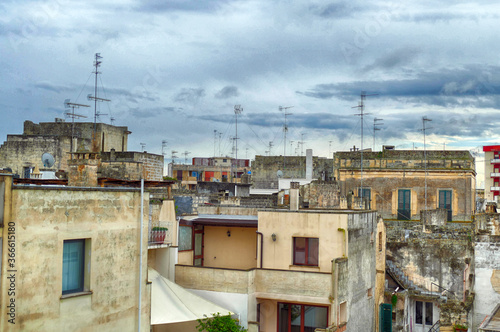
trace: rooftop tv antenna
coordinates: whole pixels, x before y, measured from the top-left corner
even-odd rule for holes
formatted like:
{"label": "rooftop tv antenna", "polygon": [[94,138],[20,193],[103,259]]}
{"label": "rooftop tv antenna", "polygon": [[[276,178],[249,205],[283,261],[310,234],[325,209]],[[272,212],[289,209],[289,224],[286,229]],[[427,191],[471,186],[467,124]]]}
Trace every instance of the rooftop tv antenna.
{"label": "rooftop tv antenna", "polygon": [[288,131],[287,118],[288,115],[292,115],[292,113],[288,113],[288,111],[287,110],[294,107],[295,106],[290,106],[282,107],[284,106],[279,106],[279,111],[283,111],[284,113],[284,124],[283,128],[284,138],[284,145],[283,164],[283,172],[285,172],[286,154],[286,135]]}
{"label": "rooftop tv antenna", "polygon": [[141,147],[141,151],[144,152],[146,147],[146,143],[140,143]]}
{"label": "rooftop tv antenna", "polygon": [[375,135],[376,131],[382,130],[376,126],[382,126],[384,124],[382,123],[378,122],[383,120],[384,119],[374,117],[373,130],[373,151],[375,151]]}
{"label": "rooftop tv antenna", "polygon": [[236,160],[236,180],[238,177],[238,128],[237,123],[238,115],[240,115],[243,111],[243,107],[242,109],[241,105],[235,105],[234,107],[234,111],[236,118],[236,123],[235,121],[236,127],[236,133],[235,142],[236,148],[235,152]]}
{"label": "rooftop tv antenna", "polygon": [[73,142],[75,137],[74,132],[74,122],[75,118],[86,118],[86,116],[80,115],[75,113],[75,108],[84,107],[90,107],[89,105],[73,103],[70,102],[70,99],[66,99],[63,105],[67,108],[71,108],[71,111],[68,110],[65,114],[66,115],[70,117],[71,117],[72,121],[71,132],[71,140],[70,151],[72,152],[76,152],[74,151]]}
{"label": "rooftop tv antenna", "polygon": [[360,101],[357,106],[351,107],[353,108],[357,108],[359,109],[359,113],[354,115],[359,116],[360,116],[361,124],[361,138],[360,159],[360,193],[361,203],[363,207],[363,137],[364,139],[363,133],[364,115],[367,115],[371,113],[364,113],[364,106],[365,108],[364,101],[367,96],[374,96],[378,94],[373,94],[367,95],[365,91],[362,91],[360,95]]}
{"label": "rooftop tv antenna", "polygon": [[187,164],[187,156],[192,153],[188,151],[185,151],[183,154],[185,158],[185,164]]}
{"label": "rooftop tv antenna", "polygon": [[178,158],[176,154],[178,151],[172,150],[171,152],[171,156],[172,164],[175,164],[175,159]]}
{"label": "rooftop tv antenna", "polygon": [[114,125],[114,121],[117,120],[113,117],[110,118],[111,125]]}
{"label": "rooftop tv antenna", "polygon": [[98,95],[98,90],[97,88],[98,76],[101,72],[98,71],[98,69],[102,63],[100,53],[96,53],[95,56],[94,64],[95,70],[93,73],[95,74],[95,81],[94,94],[93,96],[90,94],[87,96],[89,100],[94,100],[94,116],[93,139],[95,139],[96,133],[96,128],[97,118],[101,115],[105,115],[98,112],[97,107],[97,102],[99,101],[101,102],[106,101],[108,102],[112,100],[97,97],[99,96]]}

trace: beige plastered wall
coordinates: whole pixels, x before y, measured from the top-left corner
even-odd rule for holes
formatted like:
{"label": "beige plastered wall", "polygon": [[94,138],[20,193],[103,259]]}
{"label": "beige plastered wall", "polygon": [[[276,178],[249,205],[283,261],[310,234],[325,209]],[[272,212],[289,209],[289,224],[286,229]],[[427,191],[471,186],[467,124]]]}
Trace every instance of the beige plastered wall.
{"label": "beige plastered wall", "polygon": [[[346,241],[347,231],[347,214],[336,213],[305,211],[259,211],[259,231],[263,236],[263,249],[262,247],[263,268],[307,271],[326,272],[331,273],[331,263],[332,259],[348,256]],[[317,267],[299,266],[293,264],[293,237],[304,237],[319,238],[319,263]],[[272,241],[272,234],[276,234],[276,241]],[[338,229],[345,229],[345,232]]]}
{"label": "beige plastered wall", "polygon": [[[141,331],[149,331],[150,311],[150,288],[147,284],[147,242],[148,230],[147,215],[148,198],[144,199],[143,247],[140,251],[140,191],[63,188],[26,189],[18,187],[12,190],[12,202],[9,220],[15,229],[15,296],[9,296],[8,291],[12,284],[7,282],[5,276],[8,272],[7,241],[3,241],[1,292],[1,308],[0,331],[138,331],[139,279],[142,286],[141,301]],[[62,299],[62,280],[63,240],[86,239],[90,247],[86,256],[85,275],[90,294]],[[7,321],[7,305],[14,298],[16,306],[15,325]],[[142,254],[142,273],[139,278],[141,252]],[[3,228],[3,239],[7,236],[8,228]]]}
{"label": "beige plastered wall", "polygon": [[[204,266],[211,267],[239,269],[248,269],[257,267],[256,245],[257,237],[256,228],[244,227],[234,227],[204,226]],[[230,236],[227,235],[229,231]]]}

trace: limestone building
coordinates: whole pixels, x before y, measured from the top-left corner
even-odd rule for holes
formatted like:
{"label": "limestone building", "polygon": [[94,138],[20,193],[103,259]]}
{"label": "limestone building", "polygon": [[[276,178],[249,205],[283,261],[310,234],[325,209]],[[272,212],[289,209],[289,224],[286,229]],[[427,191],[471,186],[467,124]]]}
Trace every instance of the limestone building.
{"label": "limestone building", "polygon": [[[372,211],[298,209],[298,200],[291,210],[275,209],[258,210],[258,216],[226,215],[203,215],[180,218],[179,254],[175,274],[176,283],[200,295],[241,315],[241,322],[252,331],[284,331],[324,329],[329,327],[336,331],[377,331],[376,325],[377,309],[383,299],[384,267],[385,247],[385,229],[382,221],[377,219],[376,213]],[[293,201],[298,199],[298,189],[293,188]]]}
{"label": "limestone building", "polygon": [[[13,183],[16,179],[9,175],[0,175],[0,218],[2,254],[2,263],[0,273],[0,331],[128,331],[149,331],[150,303],[150,287],[147,281],[148,215],[148,196],[142,196],[140,189],[128,188],[116,188],[25,185]],[[80,169],[97,167],[91,163],[86,165],[82,163]],[[92,172],[82,171],[87,174],[89,182],[93,180]],[[142,216],[141,205],[146,207]]]}
{"label": "limestone building", "polygon": [[192,164],[183,164],[169,163],[169,176],[175,178],[179,181],[180,185],[188,189],[196,189],[199,182],[220,182],[243,183],[248,183],[249,179],[249,174],[251,171],[250,160],[246,159],[238,159],[227,157],[218,157],[204,158],[196,157],[192,159]]}
{"label": "limestone building", "polygon": [[385,146],[381,152],[362,151],[335,152],[334,157],[334,176],[340,184],[341,195],[353,198],[363,198],[364,208],[377,210],[384,219],[413,220],[419,220],[421,210],[443,208],[448,210],[448,221],[470,221],[475,211],[475,182],[476,176],[474,159],[469,151],[448,151],[396,150],[392,147]]}
{"label": "limestone building", "polygon": [[[36,165],[42,171],[50,171],[67,170],[68,153],[80,150],[99,152],[109,151],[113,148],[117,151],[127,151],[128,136],[130,132],[127,127],[119,127],[100,123],[96,123],[96,148],[92,148],[92,135],[94,128],[94,123],[76,123],[66,122],[62,119],[56,119],[55,122],[43,122],[38,124],[25,120],[23,133],[19,135],[7,135],[7,140],[0,147],[0,168],[10,168],[13,172],[23,178],[29,178]],[[44,164],[41,157],[45,152],[53,157],[53,164]]]}

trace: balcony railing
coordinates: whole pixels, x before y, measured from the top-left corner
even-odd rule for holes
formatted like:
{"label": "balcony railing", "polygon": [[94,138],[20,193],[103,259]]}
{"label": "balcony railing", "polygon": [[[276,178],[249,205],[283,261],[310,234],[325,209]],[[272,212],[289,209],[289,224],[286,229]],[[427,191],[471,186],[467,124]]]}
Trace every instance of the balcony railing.
{"label": "balcony railing", "polygon": [[498,173],[492,172],[491,174],[490,172],[490,177],[493,177],[491,178],[496,177],[500,177],[500,173]]}
{"label": "balcony railing", "polygon": [[500,187],[496,186],[492,186],[491,188],[490,186],[490,191],[500,191]]}
{"label": "balcony railing", "polygon": [[500,163],[500,159],[491,159],[491,161],[490,162],[494,164],[495,163]]}

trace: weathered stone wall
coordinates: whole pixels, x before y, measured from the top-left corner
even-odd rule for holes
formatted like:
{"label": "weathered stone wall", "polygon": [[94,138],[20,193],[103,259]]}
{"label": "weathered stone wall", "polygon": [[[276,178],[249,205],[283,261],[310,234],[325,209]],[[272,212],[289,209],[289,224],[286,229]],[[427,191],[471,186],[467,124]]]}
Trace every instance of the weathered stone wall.
{"label": "weathered stone wall", "polygon": [[[143,164],[139,162],[113,161],[101,161],[99,169],[99,176],[101,177],[117,179],[130,180],[140,180],[142,176],[143,172]],[[149,178],[144,180],[150,180]]]}
{"label": "weathered stone wall", "polygon": [[[99,151],[109,151],[114,148],[117,151],[127,151],[127,141],[129,132],[127,127],[123,126],[119,127],[97,122],[96,127],[97,138]],[[36,124],[31,121],[25,121],[23,135],[38,135],[72,137],[72,122],[44,122]],[[94,123],[88,122],[74,122],[74,138],[91,140],[94,128]]]}
{"label": "weathered stone wall", "polygon": [[[147,285],[147,222],[143,226],[143,248],[139,248],[140,242],[140,192],[136,190],[93,188],[30,187],[19,186],[12,189],[12,212],[10,221],[15,224],[16,264],[16,325],[6,323],[8,298],[6,278],[1,279],[2,294],[0,330],[5,331],[66,331],[87,330],[104,331],[137,329],[139,258],[142,251],[142,273],[140,280],[142,286],[141,330],[149,330],[150,302],[150,290]],[[91,293],[73,297],[62,297],[62,282],[63,242],[69,239],[86,239],[89,247],[85,274]],[[2,273],[5,277],[8,268],[5,263]],[[7,246],[4,239],[4,261]],[[7,238],[7,227],[2,237]],[[143,217],[147,220],[147,207]],[[147,197],[144,201],[148,207]]]}
{"label": "weathered stone wall", "polygon": [[143,177],[145,180],[156,181],[162,181],[163,177],[164,159],[162,155],[157,155],[144,152],[145,153],[134,153],[134,160],[143,163]]}
{"label": "weathered stone wall", "polygon": [[[387,171],[363,171],[363,187],[371,189],[371,208],[377,210],[385,220],[390,219],[398,219],[398,189],[409,189],[411,193],[411,220],[420,220],[420,210],[425,209],[425,181],[427,184],[427,209],[438,209],[439,197],[439,190],[452,190],[452,221],[469,221],[474,212],[475,204],[475,173],[429,171],[426,180],[424,172]],[[341,195],[345,196],[352,191],[357,197],[357,190],[361,185],[360,172],[341,172]]]}
{"label": "weathered stone wall", "polygon": [[308,184],[307,184],[300,187],[300,196],[301,196],[303,205],[306,205],[310,208],[339,208],[341,199],[340,194],[340,187],[337,182],[329,181],[314,181]]}
{"label": "weathered stone wall", "polygon": [[387,232],[387,259],[393,262],[416,285],[428,291],[437,290],[433,283],[453,292],[459,297],[463,297],[464,287],[463,278],[465,269],[468,269],[467,277],[474,272],[471,263],[474,257],[472,224],[458,224],[441,227],[437,226],[425,226],[425,231],[421,222],[391,222],[386,222]]}
{"label": "weathered stone wall", "polygon": [[375,300],[373,294],[375,294],[376,276],[375,242],[372,238],[377,229],[377,215],[374,211],[366,213],[350,214],[348,218],[348,273],[349,277],[348,296],[348,301],[349,315],[347,323],[347,331],[375,331],[375,324],[374,310]]}
{"label": "weathered stone wall", "polygon": [[[36,124],[30,121],[25,121],[24,126],[24,131],[22,135],[8,135],[7,140],[0,147],[0,168],[10,167],[14,173],[23,177],[23,167],[35,167],[36,164],[42,170],[52,170],[54,171],[63,170],[67,171],[67,161],[69,158],[68,152],[71,151],[71,128],[72,124],[69,122],[53,122]],[[100,146],[104,146],[104,151],[108,151],[113,148],[118,151],[127,150],[127,138],[129,133],[127,127],[119,127],[103,124],[97,124],[97,134],[98,138],[97,145],[99,151],[103,150]],[[81,123],[79,122],[74,124],[74,137],[76,137],[74,150],[86,150],[88,151],[92,149],[91,142],[93,127],[93,123]],[[41,158],[43,153],[48,153],[52,154],[55,160],[55,164],[51,168],[44,167]]]}
{"label": "weathered stone wall", "polygon": [[[448,169],[475,170],[474,159],[469,151],[452,151],[454,150],[440,151],[430,150],[425,152],[421,150],[386,150],[379,152],[363,152],[363,169],[377,168],[382,169],[386,168],[391,169]],[[361,151],[354,152],[336,152],[334,155],[334,166],[336,170],[342,168],[351,168],[353,169],[360,168],[361,163]]]}
{"label": "weathered stone wall", "polygon": [[[69,138],[62,138],[50,136],[30,136],[8,135],[7,140],[4,144],[0,146],[0,168],[10,167],[14,173],[24,177],[23,172],[23,167],[33,167],[38,166],[40,170],[51,170],[56,171],[62,169],[67,170],[67,162],[69,155],[65,152],[69,152],[71,143]],[[50,153],[54,158],[55,162],[52,167],[44,167],[41,157],[45,153]]]}
{"label": "weathered stone wall", "polygon": [[[254,161],[252,161],[252,175],[253,187],[259,189],[278,189],[278,182],[277,171],[282,169],[284,178],[306,178],[306,157],[294,156],[286,156],[285,169],[283,172],[283,156],[256,156]],[[313,179],[323,178],[328,179],[332,178],[333,164],[333,159],[322,158],[313,156]]]}

